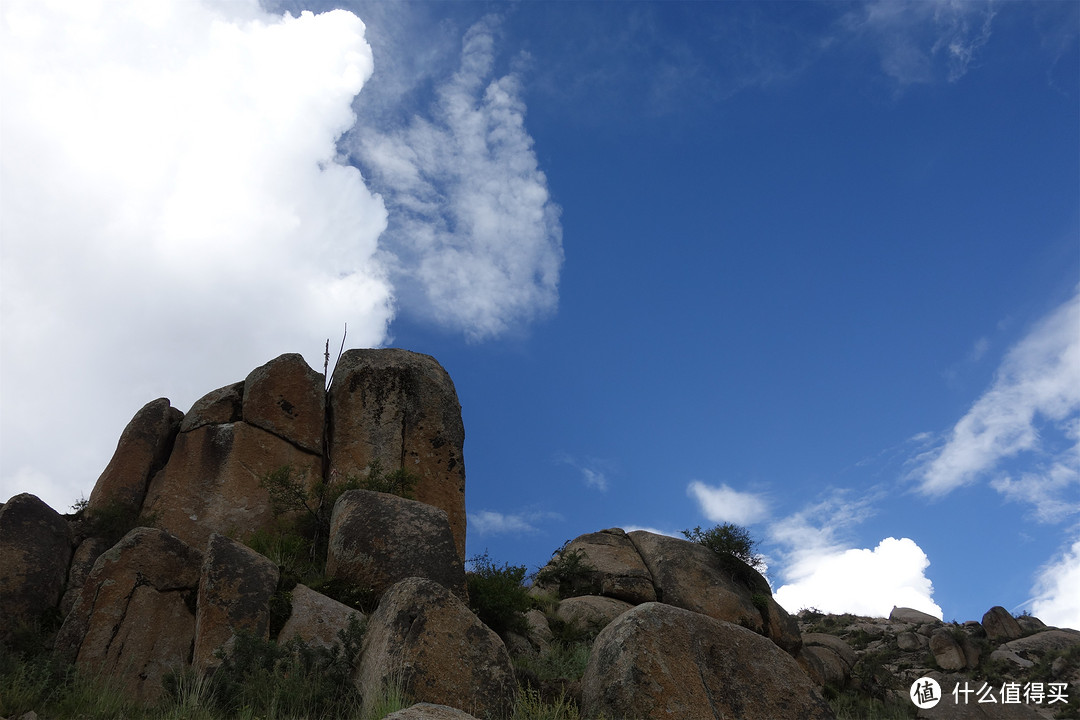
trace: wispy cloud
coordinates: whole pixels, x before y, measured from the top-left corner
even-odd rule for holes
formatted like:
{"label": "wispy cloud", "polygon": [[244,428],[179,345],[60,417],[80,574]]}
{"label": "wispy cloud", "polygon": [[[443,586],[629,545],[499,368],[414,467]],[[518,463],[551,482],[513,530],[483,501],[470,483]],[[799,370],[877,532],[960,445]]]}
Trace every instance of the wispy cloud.
{"label": "wispy cloud", "polygon": [[482,510],[468,513],[469,531],[481,535],[516,534],[530,534],[538,532],[542,523],[561,520],[562,516],[556,513],[535,511],[529,511],[518,513],[504,513],[487,510]]}
{"label": "wispy cloud", "polygon": [[371,175],[370,181],[390,207],[389,227],[383,241],[396,258],[389,262],[400,302],[476,339],[492,336],[556,308],[562,259],[560,208],[552,201],[524,122],[526,110],[517,73],[495,77],[494,34],[499,21],[491,15],[476,23],[465,35],[458,70],[442,82],[426,115],[415,115],[404,127],[386,130],[362,124],[350,137],[351,148]]}
{"label": "wispy cloud", "polygon": [[749,525],[765,519],[769,514],[769,505],[764,495],[734,490],[726,484],[711,486],[696,480],[688,484],[687,494],[696,500],[702,512],[710,521],[718,523],[726,522],[741,525]]}
{"label": "wispy cloud", "polygon": [[1059,466],[1075,466],[1080,405],[1080,293],[1041,320],[1005,357],[992,385],[953,428],[944,442],[918,458],[913,475],[921,492],[933,496],[940,496],[998,470],[1003,461],[1023,453],[1031,454],[1034,461],[1044,460],[1047,471],[1041,480],[1028,473],[1019,480],[997,480],[996,487],[1007,494],[1013,493],[1020,483],[1029,487],[1039,487],[1043,493],[1073,485],[1070,474],[1061,472]]}
{"label": "wispy cloud", "polygon": [[1050,625],[1075,629],[1080,629],[1080,537],[1063,550],[1059,555],[1040,570],[1033,592],[1031,607],[1031,613]]}
{"label": "wispy cloud", "polygon": [[580,472],[582,480],[586,487],[603,492],[609,488],[609,476],[612,472],[612,463],[606,460],[590,457],[581,460],[570,455],[564,453],[557,456],[557,462],[573,467]]}
{"label": "wispy cloud", "polygon": [[995,12],[991,3],[962,0],[877,0],[860,6],[845,18],[845,25],[866,37],[878,51],[883,71],[901,86],[945,80],[955,82],[966,74],[983,46],[989,41]]}

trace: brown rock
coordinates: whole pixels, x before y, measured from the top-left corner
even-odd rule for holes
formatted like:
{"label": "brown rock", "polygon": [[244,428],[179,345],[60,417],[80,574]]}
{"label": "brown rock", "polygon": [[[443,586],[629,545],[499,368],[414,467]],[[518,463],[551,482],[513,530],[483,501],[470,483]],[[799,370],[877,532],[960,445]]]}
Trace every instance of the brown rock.
{"label": "brown rock", "polygon": [[1023,634],[1030,634],[1044,630],[1047,626],[1039,618],[1028,615],[1020,615],[1016,620],[1021,629]]}
{"label": "brown rock", "polygon": [[721,555],[697,543],[642,531],[635,531],[628,534],[652,576],[657,591],[658,601],[742,626],[765,634],[791,655],[797,654],[802,642],[796,620],[772,599],[771,590],[766,580],[752,567],[732,556]]}
{"label": "brown rock", "polygon": [[194,403],[185,416],[180,426],[180,432],[188,432],[202,426],[214,424],[228,424],[242,420],[242,408],[244,389],[244,382],[238,382],[213,391],[207,394]]}
{"label": "brown rock", "polygon": [[902,632],[897,635],[897,640],[898,648],[902,651],[916,651],[928,646],[928,639],[924,636],[911,632]]}
{"label": "brown rock", "polygon": [[457,709],[442,705],[436,705],[429,703],[419,703],[407,708],[387,715],[383,720],[477,720],[474,716]]}
{"label": "brown rock", "polygon": [[1049,652],[1070,650],[1073,646],[1080,645],[1080,631],[1069,629],[1048,629],[1041,632],[1003,644],[1000,649],[1016,653],[1022,657],[1029,659],[1036,659]]}
{"label": "brown rock", "polygon": [[350,619],[354,617],[361,621],[365,621],[365,616],[358,611],[335,600],[313,590],[302,584],[297,584],[291,592],[291,615],[279,632],[276,642],[283,644],[296,636],[310,647],[322,647],[329,648],[339,641],[338,633],[348,627]]}
{"label": "brown rock", "polygon": [[310,487],[321,478],[322,462],[319,456],[302,451],[292,444],[266,431],[243,422],[220,425],[208,424],[178,435],[168,463],[151,481],[143,511],[156,517],[156,525],[173,533],[190,545],[203,548],[212,533],[217,532],[243,538],[258,530],[274,531],[276,525],[268,494],[259,482],[269,474],[289,467],[293,479]]}
{"label": "brown rock", "polygon": [[259,427],[297,445],[302,449],[317,455],[322,455],[325,418],[325,377],[310,368],[299,353],[284,354],[252,371],[244,381],[243,404],[243,420],[249,424]]}
{"label": "brown rock", "polygon": [[465,502],[464,433],[460,405],[451,378],[433,357],[397,349],[349,350],[342,355],[334,371],[328,402],[330,422],[329,443],[331,471],[343,477],[366,472],[373,460],[378,460],[386,472],[404,468],[420,477],[414,494],[417,500],[443,509],[447,514],[459,557],[464,559],[466,524]]}
{"label": "brown rock", "polygon": [[156,701],[162,692],[161,678],[169,672],[186,666],[194,638],[195,618],[189,608],[193,605],[202,557],[198,552],[167,532],[149,528],[135,528],[96,561],[77,600],[57,636],[56,649],[59,656],[84,668],[116,678],[131,699],[148,702]]}
{"label": "brown rock", "polygon": [[546,616],[540,610],[532,609],[525,613],[526,622],[528,627],[527,638],[529,642],[537,651],[542,652],[547,651],[554,640],[553,634]]}
{"label": "brown rock", "polygon": [[327,562],[327,575],[347,579],[358,585],[369,586],[377,596],[398,581],[411,577],[423,577],[438,583],[465,598],[465,574],[445,512],[437,507],[389,494],[363,490],[353,490],[342,494],[335,505],[331,521]]}
{"label": "brown rock", "polygon": [[946,628],[939,628],[930,636],[930,649],[938,666],[945,670],[960,670],[966,667],[967,659],[962,647],[953,636],[952,632]]}
{"label": "brown rock", "polygon": [[200,672],[220,664],[215,652],[222,648],[229,649],[238,631],[244,630],[262,639],[268,639],[270,600],[276,589],[279,577],[278,567],[268,559],[251,549],[227,537],[214,533],[208,541],[201,570],[201,581],[199,586],[192,665]]}
{"label": "brown rock", "polygon": [[560,602],[556,612],[558,618],[579,632],[595,635],[621,614],[633,607],[630,603],[613,598],[600,596],[579,596],[568,598]]}
{"label": "brown rock", "polygon": [[184,414],[171,406],[168,399],[160,398],[149,403],[138,411],[122,432],[116,449],[109,463],[98,479],[92,491],[85,511],[87,515],[104,512],[115,512],[120,506],[135,516],[142,506],[150,479],[166,463]]}
{"label": "brown rock", "polygon": [[735,717],[745,720],[771,720],[833,718],[833,714],[798,663],[769,640],[750,630],[700,614],[661,603],[644,603],[627,612],[605,628],[596,640],[582,681],[582,710],[585,717],[603,716],[621,718],[706,718]]}
{"label": "brown rock", "polygon": [[803,636],[803,647],[824,647],[829,649],[840,658],[848,671],[854,667],[858,659],[856,652],[845,640],[836,636],[823,633],[808,633]]}
{"label": "brown rock", "polygon": [[827,647],[821,646],[810,646],[804,645],[795,659],[815,684],[820,687],[828,686],[838,690],[845,687],[850,677],[850,669],[837,653]]}
{"label": "brown rock", "polygon": [[1017,621],[1004,607],[994,606],[984,614],[981,624],[989,640],[995,643],[1001,643],[1020,638],[1023,633]]}
{"label": "brown rock", "polygon": [[651,574],[634,545],[622,529],[610,529],[580,536],[566,545],[560,553],[579,553],[583,561],[591,569],[581,578],[576,580],[574,587],[566,588],[570,595],[604,595],[635,604],[657,600]]}
{"label": "brown rock", "polygon": [[924,612],[910,608],[896,607],[894,606],[889,616],[889,620],[914,624],[919,625],[927,623],[936,624],[940,624],[941,621],[937,618]]}
{"label": "brown rock", "polygon": [[32,623],[46,611],[57,606],[60,601],[72,552],[70,528],[63,517],[34,495],[23,493],[13,497],[0,508],[0,639],[7,637],[20,622]]}
{"label": "brown rock", "polygon": [[483,717],[505,718],[511,714],[517,687],[513,667],[502,641],[459,600],[441,585],[421,578],[410,578],[397,583],[384,594],[377,609],[369,618],[357,685],[364,698],[376,698],[389,686],[398,682],[409,696],[419,701],[450,706]]}
{"label": "brown rock", "polygon": [[71,560],[66,588],[60,604],[61,615],[66,618],[82,590],[84,584],[98,557],[110,548],[112,543],[104,538],[90,537],[83,540],[76,549]]}

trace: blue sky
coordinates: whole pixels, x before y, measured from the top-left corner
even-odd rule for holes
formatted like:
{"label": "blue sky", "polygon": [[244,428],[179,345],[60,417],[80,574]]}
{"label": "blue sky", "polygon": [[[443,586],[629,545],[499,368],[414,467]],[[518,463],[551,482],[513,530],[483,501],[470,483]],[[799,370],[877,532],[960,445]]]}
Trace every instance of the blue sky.
{"label": "blue sky", "polygon": [[323,343],[349,325],[348,346],[398,346],[434,355],[455,380],[465,419],[469,551],[535,569],[568,538],[610,526],[672,532],[731,520],[759,537],[777,597],[785,607],[886,614],[894,604],[918,607],[952,620],[978,619],[993,604],[1080,628],[1080,5],[1060,2],[680,3],[251,2],[49,3],[10,0],[3,5],[2,193],[0,197],[0,496],[31,490],[61,509],[91,488],[131,414],[153,397],[168,396],[180,409],[282,352],[300,351],[320,371]]}

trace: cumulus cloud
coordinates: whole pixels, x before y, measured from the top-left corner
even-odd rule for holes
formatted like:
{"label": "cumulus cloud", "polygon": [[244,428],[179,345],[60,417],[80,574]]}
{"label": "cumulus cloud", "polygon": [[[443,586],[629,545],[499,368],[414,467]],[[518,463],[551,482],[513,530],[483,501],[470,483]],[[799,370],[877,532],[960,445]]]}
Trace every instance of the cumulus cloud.
{"label": "cumulus cloud", "polygon": [[388,130],[364,125],[350,136],[351,149],[370,173],[373,186],[386,199],[392,215],[384,242],[398,259],[390,265],[403,305],[417,306],[443,324],[460,329],[473,339],[487,338],[554,309],[562,260],[560,210],[550,197],[544,173],[539,169],[531,138],[524,126],[525,110],[519,76],[513,72],[496,78],[494,48],[497,18],[487,16],[465,34],[458,70],[438,87],[428,115],[415,115],[405,126]]}
{"label": "cumulus cloud", "polygon": [[696,500],[703,514],[712,522],[721,523],[727,522],[742,525],[749,525],[765,519],[769,513],[768,503],[761,495],[734,490],[725,484],[715,487],[696,480],[688,484],[687,493]]}
{"label": "cumulus cloud", "polygon": [[1050,625],[1080,630],[1080,539],[1077,539],[1056,558],[1042,568],[1039,573],[1034,590],[1034,596],[1031,605],[1031,613]]}
{"label": "cumulus cloud", "polygon": [[2,45],[2,279],[3,339],[0,375],[4,399],[2,485],[7,494],[23,490],[23,479],[36,476],[49,502],[62,507],[91,486],[128,418],[150,398],[165,394],[182,406],[284,351],[304,351],[317,366],[323,340],[349,322],[350,340],[361,345],[380,345],[393,314],[392,289],[375,250],[387,216],[382,202],[368,191],[358,170],[338,162],[336,140],[354,121],[350,103],[373,70],[363,22],[347,11],[272,17],[253,0],[230,2],[52,2],[12,0],[3,4]]}
{"label": "cumulus cloud", "polygon": [[1030,473],[1017,480],[998,480],[995,487],[1013,497],[1030,487],[1039,504],[1058,495],[1049,493],[1075,484],[1075,469],[1080,406],[1080,293],[1038,323],[1005,357],[991,386],[954,427],[945,442],[918,458],[914,476],[922,493],[940,497],[997,469],[1003,461],[1023,453],[1031,453],[1034,463],[1044,460],[1045,471],[1038,478]]}
{"label": "cumulus cloud", "polygon": [[930,563],[922,549],[910,538],[884,538],[875,548],[830,549],[824,552],[803,552],[783,569],[785,581],[774,594],[778,603],[791,613],[810,606],[831,613],[852,613],[886,618],[894,606],[914,608],[942,618],[942,609],[932,600],[933,588],[925,573]]}
{"label": "cumulus cloud", "polygon": [[879,54],[883,71],[901,85],[932,82],[942,78],[953,83],[966,74],[983,46],[989,41],[995,12],[990,2],[970,2],[958,0],[911,0],[900,2],[893,0],[877,0],[861,6],[846,18],[846,24],[865,35],[873,44]]}

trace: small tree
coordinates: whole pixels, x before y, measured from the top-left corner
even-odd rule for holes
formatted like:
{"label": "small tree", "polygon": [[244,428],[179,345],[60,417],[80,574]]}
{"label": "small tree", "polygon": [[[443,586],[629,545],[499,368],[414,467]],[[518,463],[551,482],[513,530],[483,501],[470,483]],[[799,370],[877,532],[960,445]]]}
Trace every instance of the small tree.
{"label": "small tree", "polygon": [[762,573],[765,572],[766,567],[763,556],[755,552],[757,541],[751,537],[749,531],[745,528],[732,523],[721,523],[708,530],[704,530],[698,525],[692,530],[683,530],[682,534],[689,540],[700,544],[719,554],[733,556]]}

